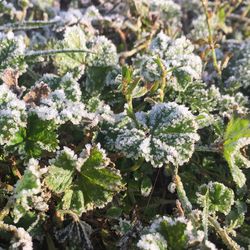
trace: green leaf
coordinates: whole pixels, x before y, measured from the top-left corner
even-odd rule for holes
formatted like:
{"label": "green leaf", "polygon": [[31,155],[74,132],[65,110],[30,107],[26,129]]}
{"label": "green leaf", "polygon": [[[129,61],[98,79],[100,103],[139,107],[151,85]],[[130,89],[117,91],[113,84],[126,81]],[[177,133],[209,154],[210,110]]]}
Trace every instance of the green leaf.
{"label": "green leaf", "polygon": [[42,155],[43,151],[53,152],[58,148],[57,129],[58,127],[53,120],[43,120],[39,119],[37,115],[33,113],[29,115],[28,120],[24,149],[27,154],[31,157],[39,157]]}
{"label": "green leaf", "polygon": [[246,180],[245,176],[240,168],[250,168],[250,162],[247,157],[243,155],[242,151],[246,146],[250,144],[250,120],[247,118],[243,118],[233,117],[229,123],[226,129],[224,136],[223,154],[228,163],[233,179],[238,186],[241,187],[245,184]]}
{"label": "green leaf", "polygon": [[[73,152],[69,149],[65,147],[64,148],[57,156],[55,159],[50,161],[49,174],[45,179],[45,181],[47,185],[53,192],[57,193],[61,193],[68,189],[72,183],[73,179],[73,176],[77,162],[77,159]],[[66,201],[69,200],[65,196]],[[69,191],[69,197],[71,192],[72,191]]]}
{"label": "green leaf", "polygon": [[52,161],[48,171],[48,175],[45,179],[46,183],[51,190],[59,194],[62,193],[64,194],[61,205],[63,210],[70,210],[80,215],[84,212],[99,207],[99,208],[104,207],[107,203],[111,201],[114,195],[123,189],[123,185],[121,181],[121,177],[118,171],[114,168],[109,166],[110,162],[105,153],[99,146],[86,146],[86,148],[78,159],[74,152],[68,148],[64,147],[62,151],[58,152],[57,158]]}
{"label": "green leaf", "polygon": [[85,84],[86,90],[93,95],[100,94],[103,89],[105,85],[105,79],[110,69],[111,68],[106,66],[98,67],[92,66],[94,67],[88,67],[86,71],[87,78]]}
{"label": "green leaf", "polygon": [[160,231],[166,240],[168,244],[168,249],[171,250],[181,250],[186,248],[186,246],[188,239],[187,234],[186,236],[185,231],[187,226],[186,224],[181,222],[182,221],[177,221],[173,224],[172,225],[166,221],[162,221],[160,225]]}
{"label": "green leaf", "polygon": [[106,215],[109,217],[113,218],[118,219],[120,218],[123,210],[121,209],[123,208],[116,207],[112,206],[114,207],[110,207],[107,211]]}
{"label": "green leaf", "polygon": [[209,213],[220,212],[226,215],[227,214],[229,213],[234,202],[234,194],[233,190],[225,186],[221,183],[215,182],[210,182],[209,184],[205,184],[201,186],[198,194],[198,203],[203,207],[208,206],[208,211]]}

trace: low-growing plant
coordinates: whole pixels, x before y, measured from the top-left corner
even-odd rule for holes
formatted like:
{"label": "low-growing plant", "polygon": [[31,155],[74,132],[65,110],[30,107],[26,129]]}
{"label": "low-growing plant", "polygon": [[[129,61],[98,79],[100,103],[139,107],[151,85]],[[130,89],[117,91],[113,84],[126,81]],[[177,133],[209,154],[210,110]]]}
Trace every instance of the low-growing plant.
{"label": "low-growing plant", "polygon": [[217,249],[250,249],[249,189],[250,173],[250,135],[249,98],[250,88],[249,33],[249,2],[242,0],[235,1],[179,0],[78,1],[0,0],[0,249],[141,249],[148,250]]}

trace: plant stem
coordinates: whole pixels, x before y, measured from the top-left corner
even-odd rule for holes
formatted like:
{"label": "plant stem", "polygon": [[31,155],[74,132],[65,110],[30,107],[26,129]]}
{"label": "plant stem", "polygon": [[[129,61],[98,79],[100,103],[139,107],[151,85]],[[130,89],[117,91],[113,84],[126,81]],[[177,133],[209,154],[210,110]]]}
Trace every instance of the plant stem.
{"label": "plant stem", "polygon": [[133,102],[132,102],[133,100],[131,96],[127,97],[126,96],[128,106],[127,111],[128,116],[134,121],[137,128],[138,128],[140,127],[135,115],[133,107]]}
{"label": "plant stem", "polygon": [[210,216],[208,218],[209,223],[213,226],[216,232],[221,238],[224,243],[228,248],[228,249],[233,250],[240,250],[240,246],[228,235],[225,229],[221,228],[220,224],[214,218]]}
{"label": "plant stem", "polygon": [[9,214],[10,207],[12,206],[13,202],[12,198],[11,200],[10,198],[4,208],[0,211],[0,224],[2,220],[3,221],[5,217]]}
{"label": "plant stem", "polygon": [[30,51],[25,54],[25,57],[31,57],[44,56],[48,56],[57,54],[70,53],[90,53],[95,54],[95,53],[88,50],[80,49],[58,49],[53,50],[46,50],[34,51]]}
{"label": "plant stem", "polygon": [[135,54],[142,50],[147,48],[149,44],[149,43],[148,39],[147,41],[133,49],[129,51],[126,51],[119,53],[119,58],[125,58],[125,59],[129,57],[131,57]]}
{"label": "plant stem", "polygon": [[213,36],[211,27],[209,14],[207,6],[207,0],[201,0],[202,5],[205,13],[206,18],[206,22],[208,30],[209,35],[208,38],[208,42],[211,49],[212,53],[213,64],[219,76],[221,77],[221,70],[219,64],[218,65],[215,49],[215,43],[213,39]]}
{"label": "plant stem", "polygon": [[206,152],[210,152],[219,153],[220,151],[220,149],[216,147],[206,146],[200,145],[202,146],[197,146],[195,147],[195,151]]}
{"label": "plant stem", "polygon": [[44,21],[40,20],[42,21],[24,21],[20,23],[10,23],[0,26],[0,31],[3,31],[10,30],[10,29],[14,31],[24,30],[37,29],[53,25],[59,22],[58,20],[48,21]]}
{"label": "plant stem", "polygon": [[183,208],[184,208],[185,212],[189,213],[188,214],[192,212],[192,206],[190,202],[187,197],[183,184],[179,175],[177,174],[176,173],[173,177],[173,180],[176,185],[176,187],[177,193]]}
{"label": "plant stem", "polygon": [[165,67],[160,59],[159,60],[159,65],[162,71],[162,76],[160,90],[160,102],[164,102],[165,93],[165,89],[167,84],[166,80],[167,72],[165,68]]}
{"label": "plant stem", "polygon": [[13,233],[17,231],[17,228],[16,227],[12,225],[6,224],[5,223],[0,221],[0,229],[3,231]]}

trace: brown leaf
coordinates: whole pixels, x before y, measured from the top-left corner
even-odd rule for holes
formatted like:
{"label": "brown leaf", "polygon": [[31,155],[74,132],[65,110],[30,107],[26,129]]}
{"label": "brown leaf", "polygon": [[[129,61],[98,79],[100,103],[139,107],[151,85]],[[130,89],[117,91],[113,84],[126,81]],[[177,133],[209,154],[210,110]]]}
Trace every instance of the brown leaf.
{"label": "brown leaf", "polygon": [[27,103],[35,105],[39,105],[41,100],[47,98],[51,91],[51,90],[47,84],[43,82],[40,83],[33,87],[31,89],[23,98],[23,100]]}
{"label": "brown leaf", "polygon": [[19,96],[23,91],[24,89],[19,87],[18,84],[19,73],[18,70],[15,70],[11,68],[6,68],[1,76],[2,81],[7,85],[12,92]]}

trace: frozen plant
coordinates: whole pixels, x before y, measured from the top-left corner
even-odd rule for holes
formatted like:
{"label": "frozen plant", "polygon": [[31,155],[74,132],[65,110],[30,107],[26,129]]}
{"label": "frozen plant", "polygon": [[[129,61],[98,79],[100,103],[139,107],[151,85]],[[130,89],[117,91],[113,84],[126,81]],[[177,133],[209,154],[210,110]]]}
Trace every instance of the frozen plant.
{"label": "frozen plant", "polygon": [[101,67],[114,66],[118,63],[118,58],[116,48],[113,43],[104,36],[97,36],[88,41],[87,47],[91,50],[91,53],[88,53],[86,58],[86,62],[88,66],[97,67]]}
{"label": "frozen plant", "polygon": [[21,130],[21,129],[26,127],[26,118],[27,120],[26,106],[24,101],[18,99],[16,95],[9,89],[8,85],[4,84],[0,85],[0,145],[11,145],[15,141],[17,133]]}

